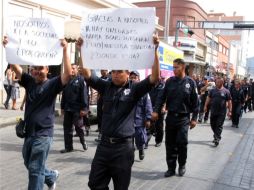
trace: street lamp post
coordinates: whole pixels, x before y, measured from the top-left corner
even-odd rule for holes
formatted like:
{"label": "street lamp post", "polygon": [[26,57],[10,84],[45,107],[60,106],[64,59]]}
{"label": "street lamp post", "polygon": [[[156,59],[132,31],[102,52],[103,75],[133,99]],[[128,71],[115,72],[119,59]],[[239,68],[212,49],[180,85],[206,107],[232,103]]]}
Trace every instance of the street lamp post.
{"label": "street lamp post", "polygon": [[169,35],[169,26],[170,16],[170,12],[171,0],[166,0],[165,11],[165,20],[164,27],[165,25],[164,34],[164,40],[168,41],[167,39]]}

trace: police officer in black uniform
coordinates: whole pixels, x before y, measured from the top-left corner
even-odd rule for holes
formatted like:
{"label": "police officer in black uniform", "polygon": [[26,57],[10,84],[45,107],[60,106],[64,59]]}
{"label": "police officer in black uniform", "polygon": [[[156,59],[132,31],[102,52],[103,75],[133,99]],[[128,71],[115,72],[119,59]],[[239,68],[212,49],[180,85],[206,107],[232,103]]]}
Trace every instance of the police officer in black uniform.
{"label": "police officer in black uniform", "polygon": [[64,120],[63,124],[64,130],[64,141],[65,149],[64,149],[59,152],[63,153],[72,152],[73,150],[73,124],[75,127],[76,132],[80,139],[80,143],[81,143],[84,150],[87,150],[87,145],[85,141],[84,135],[83,122],[83,116],[85,116],[88,112],[88,100],[87,87],[84,81],[84,80],[83,76],[78,75],[78,66],[74,64],[72,64],[72,78],[63,90],[61,104],[61,109],[64,114]]}
{"label": "police officer in black uniform", "polygon": [[240,86],[240,82],[239,80],[235,80],[234,85],[235,83],[235,88],[232,88],[232,90],[230,92],[232,99],[232,117],[231,115],[232,121],[232,127],[234,127],[238,128],[239,120],[241,113],[241,109],[243,104],[244,106],[244,100],[245,100],[243,91]]}
{"label": "police officer in black uniform", "polygon": [[[160,147],[163,139],[164,133],[164,118],[165,112],[163,108],[158,114],[158,119],[152,123],[152,128],[151,126],[148,130],[148,140],[147,145],[153,134],[155,135],[155,147]],[[151,100],[153,108],[153,111],[156,111],[154,110],[155,108],[156,98],[162,96],[159,94],[163,93],[164,85],[165,87],[165,82],[161,79],[156,85],[156,86],[152,88],[152,89],[149,93]]]}
{"label": "police officer in black uniform", "polygon": [[[154,37],[155,51],[155,57],[151,76],[137,83],[128,82],[128,71],[124,70],[112,70],[112,81],[106,81],[101,79],[94,74],[91,74],[91,70],[85,69],[83,71],[83,75],[92,88],[96,89],[99,93],[103,93],[103,107],[102,124],[101,128],[102,138],[98,146],[92,163],[88,186],[93,190],[106,190],[112,177],[115,190],[127,190],[131,179],[131,170],[134,160],[134,151],[133,138],[135,133],[134,124],[135,107],[138,100],[143,96],[150,91],[153,86],[159,79],[159,63],[157,50],[159,42],[158,37]],[[82,43],[82,39],[79,39],[77,43],[79,47]]]}
{"label": "police officer in black uniform", "polygon": [[[198,96],[196,84],[194,80],[189,77],[185,75],[185,63],[183,59],[178,59],[173,60],[173,67],[175,76],[170,78],[166,82],[165,87],[163,91],[162,97],[158,98],[156,104],[156,113],[159,113],[163,104],[166,100],[166,108],[168,112],[166,119],[166,137],[165,141],[166,149],[166,158],[168,169],[165,173],[164,177],[169,177],[175,175],[176,163],[178,158],[179,169],[178,171],[180,176],[184,175],[186,170],[185,166],[187,157],[188,131],[190,125],[191,129],[195,127],[199,108]],[[192,115],[191,122],[190,120],[190,113],[194,113]]]}
{"label": "police officer in black uniform", "polygon": [[249,85],[247,83],[247,78],[245,77],[242,84],[242,89],[244,93],[245,99],[245,103],[243,107],[244,112],[246,113],[247,111],[249,94]]}
{"label": "police officer in black uniform", "polygon": [[213,136],[214,138],[213,142],[217,147],[219,144],[220,139],[221,141],[221,136],[223,128],[223,126],[227,111],[227,106],[228,108],[228,116],[231,117],[232,109],[232,104],[230,92],[223,86],[223,80],[221,77],[217,77],[219,78],[216,78],[216,88],[215,88],[210,91],[205,104],[205,111],[207,111],[207,106],[210,104],[211,113],[210,118],[210,122],[212,130],[214,134]]}
{"label": "police officer in black uniform", "polygon": [[250,79],[250,83],[251,97],[251,110],[254,111],[254,83],[253,79]]}

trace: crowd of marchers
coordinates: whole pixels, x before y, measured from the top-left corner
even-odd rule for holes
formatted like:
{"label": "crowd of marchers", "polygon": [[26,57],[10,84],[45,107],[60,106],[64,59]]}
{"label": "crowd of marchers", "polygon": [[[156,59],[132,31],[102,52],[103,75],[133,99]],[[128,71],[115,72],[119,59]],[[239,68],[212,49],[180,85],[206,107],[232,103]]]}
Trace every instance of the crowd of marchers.
{"label": "crowd of marchers", "polygon": [[[13,83],[17,83],[25,88],[26,92],[22,107],[26,107],[24,117],[26,125],[26,134],[22,151],[24,163],[28,171],[28,190],[38,189],[42,190],[45,184],[51,189],[55,189],[59,171],[46,168],[46,162],[54,134],[54,113],[56,97],[61,91],[61,109],[64,116],[63,123],[64,147],[61,153],[70,153],[74,151],[73,142],[73,136],[78,136],[83,149],[87,150],[89,148],[85,140],[85,134],[89,135],[89,89],[94,88],[98,93],[97,106],[98,128],[98,138],[95,139],[98,143],[95,155],[91,165],[88,185],[92,190],[101,189],[107,189],[112,178],[115,190],[123,190],[128,189],[131,178],[131,169],[134,162],[134,151],[138,149],[140,161],[145,158],[145,152],[151,138],[155,136],[155,147],[161,147],[165,131],[165,141],[167,169],[164,176],[169,177],[176,174],[176,169],[178,164],[178,175],[183,176],[186,171],[188,136],[189,129],[193,129],[197,123],[207,123],[210,118],[210,123],[213,134],[213,142],[215,147],[219,145],[221,139],[224,121],[227,115],[232,121],[232,127],[240,128],[239,121],[243,113],[254,109],[254,84],[252,78],[248,83],[247,79],[241,80],[235,78],[231,81],[219,76],[205,76],[201,79],[195,75],[191,77],[186,75],[186,62],[181,58],[173,60],[173,68],[174,76],[167,79],[161,76],[157,49],[159,44],[158,37],[154,36],[155,56],[151,74],[141,81],[139,71],[117,70],[101,70],[101,76],[97,76],[95,72],[85,68],[85,60],[80,60],[81,65],[71,64],[67,49],[68,43],[62,39],[64,72],[58,77],[48,78],[49,66],[30,66],[30,72],[26,73],[19,65],[10,63],[6,71],[6,88],[7,98],[4,105],[8,110],[10,97],[14,97],[14,92],[7,86]],[[84,41],[80,38],[76,44],[79,51]],[[6,36],[3,41],[4,46],[8,46],[8,39]],[[15,100],[11,108],[16,109]],[[76,135],[72,134],[75,128]]]}

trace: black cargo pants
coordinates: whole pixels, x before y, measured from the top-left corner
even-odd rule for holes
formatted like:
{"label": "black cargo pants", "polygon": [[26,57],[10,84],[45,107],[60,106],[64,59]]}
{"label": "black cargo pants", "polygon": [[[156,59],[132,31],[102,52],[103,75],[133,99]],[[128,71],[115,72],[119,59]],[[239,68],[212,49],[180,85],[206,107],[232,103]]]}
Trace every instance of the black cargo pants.
{"label": "black cargo pants", "polygon": [[214,140],[219,141],[221,140],[221,136],[223,128],[223,126],[226,115],[225,113],[220,113],[222,114],[211,114],[210,118],[210,122],[212,130],[214,134]]}
{"label": "black cargo pants", "polygon": [[64,141],[65,149],[68,150],[72,150],[73,148],[73,124],[75,127],[76,132],[80,139],[80,142],[83,146],[85,142],[83,124],[83,118],[81,117],[79,112],[73,112],[65,111],[64,114],[64,120],[63,124],[64,130]]}
{"label": "black cargo pants", "polygon": [[190,118],[188,113],[188,115],[184,115],[172,114],[168,113],[166,120],[166,128],[165,132],[166,132],[165,138],[166,154],[166,159],[168,167],[168,169],[174,171],[176,168],[176,162],[178,159],[178,162],[179,166],[183,166],[186,164],[187,156],[188,133],[190,122]]}
{"label": "black cargo pants", "polygon": [[98,146],[91,166],[91,172],[90,172],[88,185],[91,190],[109,190],[109,184],[111,179],[113,180],[114,190],[128,190],[130,182],[131,176],[131,169],[134,162],[134,148],[133,141],[131,142],[118,143],[112,144],[108,142],[104,142],[103,139]]}

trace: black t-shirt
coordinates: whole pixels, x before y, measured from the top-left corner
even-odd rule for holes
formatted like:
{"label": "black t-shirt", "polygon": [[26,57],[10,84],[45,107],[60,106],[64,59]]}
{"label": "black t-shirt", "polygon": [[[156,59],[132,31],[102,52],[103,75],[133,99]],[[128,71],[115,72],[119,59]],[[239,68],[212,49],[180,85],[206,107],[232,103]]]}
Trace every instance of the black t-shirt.
{"label": "black t-shirt", "polygon": [[134,121],[135,107],[138,100],[151,90],[153,85],[149,82],[149,77],[137,83],[132,83],[131,81],[127,82],[125,86],[120,87],[115,85],[110,81],[106,81],[100,78],[93,74],[92,73],[92,77],[87,81],[90,86],[96,90],[101,94],[103,94],[103,105],[102,124],[101,129],[103,137],[104,136],[118,138],[123,138],[133,136],[135,132],[134,125]]}
{"label": "black t-shirt", "polygon": [[[63,87],[60,77],[56,77],[47,80],[41,84],[37,84],[34,79],[34,78],[24,72],[21,77],[20,83],[26,90],[26,101],[25,118],[27,118],[26,123],[28,136],[48,136],[52,137],[53,135],[54,118],[55,104],[57,94],[62,91]],[[32,108],[32,105],[36,102],[38,102],[36,108]],[[27,117],[27,113],[31,113],[31,109],[33,109],[31,114]]]}
{"label": "black t-shirt", "polygon": [[232,99],[230,93],[227,89],[223,87],[222,89],[218,89],[218,88],[213,89],[209,92],[209,96],[211,99],[211,114],[214,115],[226,114],[226,102]]}

